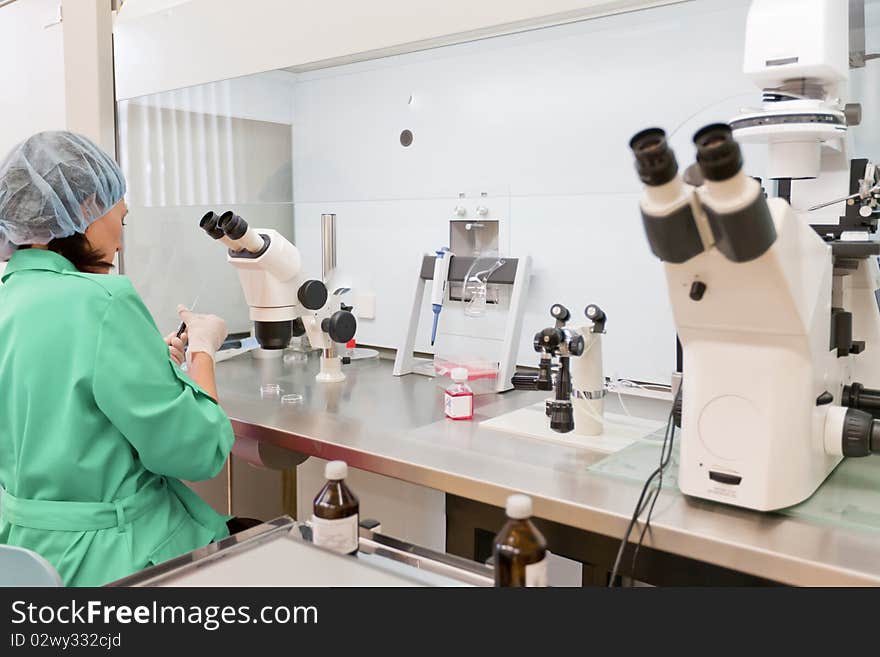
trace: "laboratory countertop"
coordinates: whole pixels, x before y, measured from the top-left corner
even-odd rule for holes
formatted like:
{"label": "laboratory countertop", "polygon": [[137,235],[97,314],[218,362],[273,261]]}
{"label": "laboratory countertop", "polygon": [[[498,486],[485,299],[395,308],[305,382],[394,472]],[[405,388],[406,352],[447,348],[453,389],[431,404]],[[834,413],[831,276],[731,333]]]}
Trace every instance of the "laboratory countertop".
{"label": "laboratory countertop", "polygon": [[[377,359],[360,360],[343,367],[348,377],[341,384],[316,383],[317,357],[294,362],[287,351],[284,359],[261,360],[245,354],[217,364],[218,392],[237,435],[323,459],[343,459],[351,466],[501,507],[511,492],[524,492],[533,498],[535,515],[551,521],[613,537],[622,537],[641,487],[638,483],[592,473],[588,468],[608,455],[588,449],[508,434],[481,426],[479,422],[541,401],[546,393],[513,391],[476,397],[474,421],[449,421],[443,416],[441,388],[435,380],[416,374],[393,377],[391,362]],[[655,508],[645,545],[752,575],[794,585],[880,585],[880,531],[772,513],[760,513],[687,497],[674,489],[664,488]],[[665,422],[670,403],[632,397],[624,402],[631,414]],[[303,394],[302,403],[282,404],[278,398],[261,398],[261,384],[279,384],[283,393]],[[880,482],[880,458],[869,457],[878,476],[872,480]],[[617,400],[612,396],[607,400],[607,410],[613,410]]]}

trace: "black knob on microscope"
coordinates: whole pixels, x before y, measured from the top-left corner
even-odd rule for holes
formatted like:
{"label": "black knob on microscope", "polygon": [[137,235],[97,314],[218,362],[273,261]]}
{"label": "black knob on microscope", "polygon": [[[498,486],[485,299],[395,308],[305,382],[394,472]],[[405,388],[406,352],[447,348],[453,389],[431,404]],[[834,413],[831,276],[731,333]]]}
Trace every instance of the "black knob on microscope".
{"label": "black knob on microscope", "polygon": [[336,311],[330,318],[325,318],[322,322],[322,330],[328,334],[333,342],[340,343],[346,343],[355,336],[357,325],[356,319],[352,313],[344,310]]}
{"label": "black knob on microscope", "polygon": [[705,283],[696,279],[692,284],[690,290],[689,295],[692,300],[696,301],[700,301],[703,297],[706,291],[707,287]]}
{"label": "black knob on microscope", "polygon": [[560,304],[555,304],[551,306],[550,312],[552,317],[558,321],[566,322],[570,317],[570,312],[567,308]]}
{"label": "black knob on microscope", "polygon": [[573,409],[570,401],[548,401],[547,405],[550,417],[550,426],[551,430],[561,433],[566,433],[571,432],[574,428]]}
{"label": "black knob on microscope", "polygon": [[845,457],[861,457],[871,455],[880,445],[880,422],[874,420],[870,413],[849,407],[846,412],[842,429],[842,452]]}
{"label": "black knob on microscope", "polygon": [[561,329],[554,328],[545,328],[534,337],[534,347],[536,351],[544,351],[551,353],[555,351],[564,340],[564,335]]}
{"label": "black knob on microscope", "polygon": [[538,375],[527,372],[515,372],[511,380],[514,389],[521,390],[537,390]]}
{"label": "black knob on microscope", "polygon": [[605,319],[605,314],[598,305],[594,304],[589,304],[585,309],[585,314],[587,318],[594,322],[601,321]]}
{"label": "black knob on microscope", "polygon": [[585,341],[583,336],[579,334],[574,334],[569,341],[568,347],[570,355],[576,357],[580,356],[584,353],[585,345]]}
{"label": "black knob on microscope", "polygon": [[302,306],[310,310],[319,310],[326,304],[328,296],[327,288],[323,282],[316,280],[307,280],[299,289],[297,293],[298,300]]}
{"label": "black knob on microscope", "polygon": [[593,322],[592,332],[597,333],[604,333],[607,317],[604,311],[597,304],[589,304],[585,309],[585,316]]}

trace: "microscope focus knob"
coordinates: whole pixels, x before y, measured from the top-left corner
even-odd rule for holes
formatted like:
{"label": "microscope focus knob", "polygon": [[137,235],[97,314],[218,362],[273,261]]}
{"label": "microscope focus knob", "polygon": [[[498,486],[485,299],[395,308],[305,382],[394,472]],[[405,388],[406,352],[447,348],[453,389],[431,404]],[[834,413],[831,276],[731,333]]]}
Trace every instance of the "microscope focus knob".
{"label": "microscope focus knob", "polygon": [[845,414],[842,433],[842,452],[844,456],[853,457],[861,457],[870,455],[880,447],[880,422],[874,420],[870,413],[858,409],[848,408]]}
{"label": "microscope focus knob", "polygon": [[547,411],[550,417],[550,427],[554,432],[561,433],[566,433],[571,432],[574,428],[573,408],[570,401],[561,401],[553,400],[547,402]]}
{"label": "microscope focus knob", "polygon": [[333,342],[340,343],[346,343],[355,336],[357,325],[356,319],[352,313],[344,310],[336,311],[331,317],[323,319],[321,326],[323,331],[327,333]]}
{"label": "microscope focus knob", "polygon": [[572,336],[569,342],[569,353],[573,356],[577,357],[582,355],[584,353],[585,345],[585,341],[583,335],[577,334]]}
{"label": "microscope focus knob", "polygon": [[300,304],[307,309],[312,310],[319,310],[326,304],[328,297],[328,292],[326,287],[323,282],[316,280],[308,280],[298,289],[297,296]]}
{"label": "microscope focus knob", "polygon": [[534,341],[534,347],[536,351],[546,351],[548,354],[554,352],[563,341],[565,337],[561,329],[553,328],[547,328],[536,334]]}

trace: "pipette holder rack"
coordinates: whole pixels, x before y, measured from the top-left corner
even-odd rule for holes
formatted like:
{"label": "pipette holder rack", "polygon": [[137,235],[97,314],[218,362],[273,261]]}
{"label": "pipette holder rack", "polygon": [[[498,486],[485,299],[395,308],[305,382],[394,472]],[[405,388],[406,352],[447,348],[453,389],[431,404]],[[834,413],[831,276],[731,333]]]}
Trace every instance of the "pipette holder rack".
{"label": "pipette holder rack", "polygon": [[[516,357],[521,335],[523,317],[531,270],[531,259],[529,255],[521,258],[504,258],[505,264],[496,269],[487,280],[487,284],[512,286],[505,325],[502,351],[494,391],[502,392],[513,388],[511,380],[516,368]],[[412,373],[415,365],[414,348],[423,309],[424,295],[429,282],[433,280],[435,255],[423,255],[418,281],[416,285],[408,327],[403,341],[397,351],[393,372],[396,377]],[[453,256],[449,266],[448,282],[445,297],[448,302],[451,283],[463,283],[471,266],[477,258]]]}

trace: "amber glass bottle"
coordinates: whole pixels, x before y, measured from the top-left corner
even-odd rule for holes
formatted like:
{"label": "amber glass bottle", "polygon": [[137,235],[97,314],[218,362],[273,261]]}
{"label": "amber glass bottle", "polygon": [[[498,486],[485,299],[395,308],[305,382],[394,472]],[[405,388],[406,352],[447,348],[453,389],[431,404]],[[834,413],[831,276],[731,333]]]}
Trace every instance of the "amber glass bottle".
{"label": "amber glass bottle", "polygon": [[545,539],[530,520],[532,513],[532,500],[526,495],[512,495],[507,499],[506,510],[508,520],[494,541],[493,551],[495,570],[495,587],[540,587],[547,586],[547,551]]}
{"label": "amber glass bottle", "polygon": [[312,530],[314,544],[345,554],[356,554],[358,549],[359,517],[359,500],[346,484],[344,480],[347,475],[347,464],[343,461],[331,461],[325,467],[325,476],[327,481],[314,500],[313,505]]}

